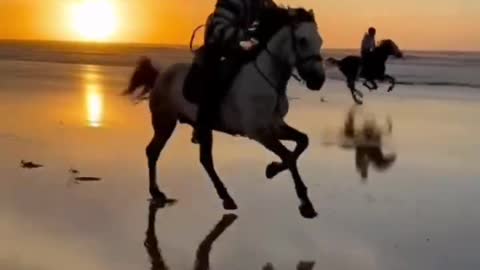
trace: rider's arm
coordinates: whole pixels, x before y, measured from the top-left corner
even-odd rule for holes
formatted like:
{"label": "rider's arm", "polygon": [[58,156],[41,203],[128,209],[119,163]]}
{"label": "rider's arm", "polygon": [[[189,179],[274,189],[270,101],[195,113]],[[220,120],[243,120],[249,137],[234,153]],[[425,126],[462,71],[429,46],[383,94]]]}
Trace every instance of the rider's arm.
{"label": "rider's arm", "polygon": [[370,50],[373,51],[374,51],[376,47],[376,43],[375,38],[372,38],[371,41]]}
{"label": "rider's arm", "polygon": [[369,46],[370,48],[368,37],[367,35],[364,35],[361,45],[361,51],[363,52],[370,51],[370,50]]}
{"label": "rider's arm", "polygon": [[246,16],[245,12],[246,12],[243,0],[218,0],[209,29],[208,38],[207,43],[218,44],[223,47],[230,48],[238,47],[240,42],[248,39],[247,30],[240,26],[237,22],[242,21],[241,17]]}

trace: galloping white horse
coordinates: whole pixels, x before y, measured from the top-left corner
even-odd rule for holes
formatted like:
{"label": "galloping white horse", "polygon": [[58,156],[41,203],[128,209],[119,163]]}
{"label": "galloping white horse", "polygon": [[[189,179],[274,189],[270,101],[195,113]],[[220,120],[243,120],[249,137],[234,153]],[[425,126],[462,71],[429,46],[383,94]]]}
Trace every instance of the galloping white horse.
{"label": "galloping white horse", "polygon": [[[284,170],[290,170],[293,178],[297,195],[301,202],[300,213],[306,218],[314,218],[317,214],[307,194],[307,189],[298,171],[297,160],[307,147],[309,142],[307,135],[287,125],[283,120],[289,110],[286,92],[287,83],[295,67],[310,90],[320,90],[324,84],[325,78],[323,63],[320,51],[323,42],[319,34],[313,13],[304,9],[290,9],[277,7],[268,10],[263,14],[258,31],[261,47],[258,55],[255,60],[245,64],[234,79],[222,103],[219,120],[214,130],[234,135],[244,136],[256,141],[280,157],[281,162],[272,162],[265,171],[268,178],[272,178]],[[130,84],[125,93],[131,94],[139,87],[143,86],[150,92],[150,106],[154,136],[146,150],[149,169],[149,191],[153,198],[159,201],[166,201],[166,196],[159,190],[156,180],[156,163],[162,150],[171,136],[178,122],[193,125],[196,120],[197,105],[190,102],[184,97],[183,88],[191,63],[177,63],[160,72],[155,69],[148,58],[143,58],[137,67],[131,79]],[[212,181],[225,209],[232,210],[238,208],[215,171],[212,158],[211,148],[200,145],[200,160]],[[295,151],[289,151],[280,141],[282,140],[296,141]]]}

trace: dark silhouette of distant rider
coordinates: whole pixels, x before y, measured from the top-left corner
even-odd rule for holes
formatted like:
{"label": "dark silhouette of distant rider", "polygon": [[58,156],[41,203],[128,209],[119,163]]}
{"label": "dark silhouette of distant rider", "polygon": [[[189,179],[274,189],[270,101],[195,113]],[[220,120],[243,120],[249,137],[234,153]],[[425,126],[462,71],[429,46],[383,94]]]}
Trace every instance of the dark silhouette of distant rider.
{"label": "dark silhouette of distant rider", "polygon": [[372,74],[373,72],[372,62],[373,62],[374,53],[376,46],[375,35],[376,37],[376,30],[373,26],[368,29],[368,32],[364,35],[361,46],[361,53],[362,61],[363,73],[366,77],[368,81],[369,80],[373,79],[374,74]]}

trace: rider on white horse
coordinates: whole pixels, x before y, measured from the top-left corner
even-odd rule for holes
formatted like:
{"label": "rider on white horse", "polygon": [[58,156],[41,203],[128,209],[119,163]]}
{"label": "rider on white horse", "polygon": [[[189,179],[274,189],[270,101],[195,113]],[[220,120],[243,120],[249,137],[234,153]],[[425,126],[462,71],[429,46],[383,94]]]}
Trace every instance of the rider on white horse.
{"label": "rider on white horse", "polygon": [[[197,117],[197,124],[194,132],[192,141],[203,140],[208,138],[220,104],[225,91],[226,84],[236,74],[223,74],[225,78],[220,78],[221,83],[217,82],[218,78],[219,67],[224,57],[228,60],[230,65],[236,68],[246,56],[245,51],[249,51],[256,46],[258,42],[251,35],[251,27],[256,23],[262,9],[270,6],[275,5],[272,0],[217,0],[215,11],[210,16],[207,21],[207,27],[205,36],[203,62],[204,79],[203,84]],[[231,71],[227,71],[227,73],[236,73]]]}
{"label": "rider on white horse", "polygon": [[[242,136],[256,141],[280,158],[280,162],[273,162],[265,169],[265,176],[270,179],[288,169],[292,176],[296,194],[300,202],[299,209],[302,216],[306,218],[313,218],[317,215],[313,205],[309,198],[307,188],[298,170],[297,161],[309,144],[308,136],[287,124],[284,119],[289,111],[287,95],[287,84],[295,68],[309,90],[318,91],[323,87],[325,80],[325,71],[321,55],[322,39],[312,10],[275,7],[265,9],[261,14],[256,32],[259,42],[258,51],[238,70],[228,90],[221,99],[222,103],[213,105],[219,107],[215,122],[206,120],[214,125],[206,128],[206,139],[200,138],[200,160],[226,210],[236,210],[237,206],[215,169],[212,152],[212,129],[235,136]],[[148,58],[144,58],[139,63],[133,74],[125,94],[133,94],[138,87],[147,86],[154,80],[154,86],[150,89],[149,104],[154,135],[146,150],[149,172],[149,191],[153,199],[163,204],[168,202],[168,198],[160,189],[157,182],[156,166],[161,153],[179,123],[189,124],[195,126],[198,106],[196,100],[189,100],[184,89],[193,63],[184,62],[174,64],[158,72],[156,77]],[[291,151],[282,144],[283,140],[296,142],[295,148]],[[200,84],[196,82],[193,86],[194,92],[199,90]],[[214,63],[221,63],[218,59]],[[223,64],[220,73],[224,70]]]}

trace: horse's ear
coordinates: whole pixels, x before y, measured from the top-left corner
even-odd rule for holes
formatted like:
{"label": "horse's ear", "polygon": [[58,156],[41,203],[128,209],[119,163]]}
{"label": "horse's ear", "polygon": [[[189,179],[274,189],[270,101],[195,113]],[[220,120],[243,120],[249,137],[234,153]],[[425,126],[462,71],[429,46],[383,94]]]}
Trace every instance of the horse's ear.
{"label": "horse's ear", "polygon": [[309,9],[311,10],[308,10],[309,15],[310,15],[312,20],[315,21],[315,14],[313,9]]}

